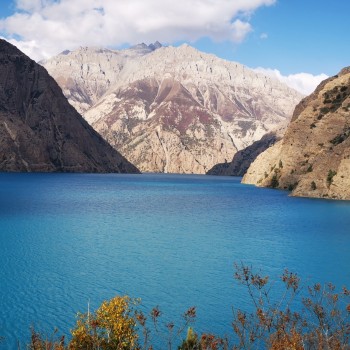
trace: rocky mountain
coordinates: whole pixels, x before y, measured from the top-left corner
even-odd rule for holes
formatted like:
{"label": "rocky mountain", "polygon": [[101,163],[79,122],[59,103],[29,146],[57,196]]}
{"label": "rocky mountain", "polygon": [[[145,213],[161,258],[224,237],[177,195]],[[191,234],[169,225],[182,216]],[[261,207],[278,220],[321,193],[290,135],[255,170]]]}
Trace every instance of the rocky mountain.
{"label": "rocky mountain", "polygon": [[292,195],[300,196],[350,200],[350,67],[343,69],[339,74],[324,81],[318,86],[314,93],[302,100],[295,109],[292,120],[282,140],[261,154],[250,167],[243,179],[244,183],[292,190]]}
{"label": "rocky mountain", "polygon": [[60,88],[43,67],[37,64],[16,48],[4,40],[0,40],[0,171],[28,171],[49,172],[53,171],[70,172],[138,172],[138,170],[107,143],[78,113],[68,102]]}
{"label": "rocky mountain", "polygon": [[182,173],[205,173],[216,164],[231,160],[236,152],[250,145],[280,124],[290,119],[293,109],[302,97],[299,93],[274,79],[255,72],[238,63],[225,61],[214,56],[203,53],[187,45],[177,47],[162,47],[158,42],[149,46],[142,44],[129,49],[118,51],[95,48],[81,48],[72,52],[65,52],[49,60],[42,63],[59,84],[70,102],[103,137],[143,171]]}
{"label": "rocky mountain", "polygon": [[266,134],[259,140],[254,142],[249,146],[237,152],[234,156],[231,162],[220,163],[211,168],[207,173],[207,175],[232,176],[243,176],[247,171],[250,166],[253,162],[260,154],[280,140],[281,140],[287,128],[289,121],[286,120],[286,123],[279,125],[279,127],[271,131]]}
{"label": "rocky mountain", "polygon": [[221,163],[217,164],[208,171],[206,175],[232,176],[243,176],[247,171],[251,164],[257,157],[260,154],[268,148],[275,144],[280,138],[276,134],[275,132],[271,132],[264,135],[260,140],[256,141],[251,145],[242,150],[238,151],[234,156],[232,161],[230,162]]}

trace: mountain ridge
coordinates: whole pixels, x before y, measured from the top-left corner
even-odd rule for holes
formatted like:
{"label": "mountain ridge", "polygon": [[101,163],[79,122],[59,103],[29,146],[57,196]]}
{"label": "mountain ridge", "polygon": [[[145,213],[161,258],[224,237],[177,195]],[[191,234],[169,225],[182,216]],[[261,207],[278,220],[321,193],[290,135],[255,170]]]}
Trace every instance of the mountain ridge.
{"label": "mountain ridge", "polygon": [[68,102],[57,84],[44,68],[36,63],[7,41],[0,39],[0,130],[1,140],[0,167],[1,171],[76,172],[138,172],[137,168],[130,163],[109,145],[78,113]]}
{"label": "mountain ridge", "polygon": [[350,67],[346,67],[338,74],[322,82],[313,93],[301,101],[296,107],[291,121],[282,140],[277,143],[259,156],[250,167],[243,179],[243,183],[254,184],[259,186],[289,189],[294,196],[350,200],[350,81]]}
{"label": "mountain ridge", "polygon": [[178,47],[159,47],[152,51],[144,54],[144,45],[138,49],[110,50],[83,48],[71,52],[67,55],[60,55],[42,63],[58,82],[69,101],[83,114],[86,119],[105,139],[126,156],[143,171],[187,173],[204,173],[216,164],[231,159],[236,152],[248,146],[279,125],[287,122],[291,116],[295,104],[300,101],[302,95],[273,78],[257,73],[238,63],[222,60],[213,55],[203,53],[185,44]]}

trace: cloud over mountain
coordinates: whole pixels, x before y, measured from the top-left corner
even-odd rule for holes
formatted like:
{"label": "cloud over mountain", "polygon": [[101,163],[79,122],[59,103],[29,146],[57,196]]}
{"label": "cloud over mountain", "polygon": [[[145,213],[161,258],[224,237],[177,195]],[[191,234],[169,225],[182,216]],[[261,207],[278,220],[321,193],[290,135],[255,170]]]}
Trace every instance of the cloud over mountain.
{"label": "cloud over mountain", "polygon": [[309,73],[303,73],[291,74],[287,76],[282,75],[280,71],[276,69],[268,69],[259,67],[253,70],[257,71],[255,72],[260,72],[266,75],[277,78],[280,81],[286,84],[290,87],[300,92],[305,95],[311,94],[319,84],[322,81],[329,77],[324,73],[317,75],[313,75]]}
{"label": "cloud over mountain", "polygon": [[159,40],[165,43],[170,43],[183,40],[194,41],[203,37],[208,37],[214,40],[230,40],[240,43],[253,28],[249,22],[250,16],[257,8],[274,4],[276,0],[161,0],[97,0],[16,0],[16,11],[13,15],[6,18],[0,19],[0,34],[35,59],[47,58],[65,49],[72,49],[82,45],[91,46],[118,46],[124,44],[134,44],[142,41],[149,42]]}

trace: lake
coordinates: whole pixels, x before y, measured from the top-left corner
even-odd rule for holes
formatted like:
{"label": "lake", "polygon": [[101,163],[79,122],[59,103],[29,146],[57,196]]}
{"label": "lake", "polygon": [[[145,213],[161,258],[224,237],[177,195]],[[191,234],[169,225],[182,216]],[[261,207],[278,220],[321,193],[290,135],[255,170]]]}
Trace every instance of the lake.
{"label": "lake", "polygon": [[331,281],[338,286],[350,285],[350,202],[331,201],[288,197],[288,192],[258,188],[240,184],[240,178],[191,175],[43,174],[0,174],[0,335],[6,338],[0,345],[1,350],[16,348],[17,340],[24,344],[29,338],[31,325],[50,334],[55,327],[67,335],[75,323],[75,316],[78,311],[86,312],[88,305],[95,310],[103,300],[125,294],[142,299],[142,308],[147,312],[157,305],[163,312],[165,320],[175,320],[190,306],[197,306],[197,320],[194,327],[197,331],[211,331],[222,335],[231,333],[232,307],[249,307],[246,293],[233,281],[234,261],[250,264],[277,279],[285,268],[298,273],[306,284]]}

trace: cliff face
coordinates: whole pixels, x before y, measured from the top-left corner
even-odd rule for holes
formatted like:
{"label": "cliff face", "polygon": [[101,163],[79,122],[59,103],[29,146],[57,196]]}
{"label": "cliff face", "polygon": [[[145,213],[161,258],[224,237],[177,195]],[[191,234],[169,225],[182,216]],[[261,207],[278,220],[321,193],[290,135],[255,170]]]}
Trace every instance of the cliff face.
{"label": "cliff face", "polygon": [[277,142],[281,138],[276,135],[274,131],[263,136],[260,140],[256,141],[251,145],[242,150],[238,151],[234,156],[232,161],[223,163],[217,164],[207,172],[207,175],[232,176],[243,176],[247,171],[251,164],[258,156],[260,154]]}
{"label": "cliff face", "polygon": [[244,177],[243,182],[262,186],[293,190],[291,195],[300,196],[350,200],[350,67],[344,69],[337,75],[322,82],[313,94],[302,100],[296,108],[291,122],[282,140],[260,155],[250,167]]}
{"label": "cliff face", "polygon": [[3,40],[0,40],[0,171],[32,171],[49,172],[53,171],[70,172],[138,172],[138,170],[109,145],[102,138],[76,111],[68,102],[54,79],[50,77],[46,70],[26,56],[15,47]]}
{"label": "cliff face", "polygon": [[295,106],[303,96],[285,85],[269,77],[258,74],[238,63],[225,61],[214,56],[200,52],[187,45],[176,48],[157,45],[148,46],[143,44],[130,49],[119,51],[89,48],[81,48],[75,51],[62,54],[42,63],[61,86],[69,101],[81,111],[88,122],[111,144],[143,171],[183,173],[205,173],[217,163],[230,161],[236,152],[245,148],[279,125],[288,122]]}

